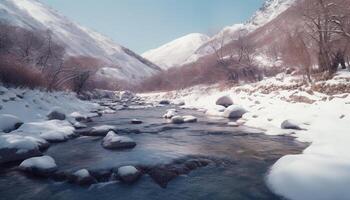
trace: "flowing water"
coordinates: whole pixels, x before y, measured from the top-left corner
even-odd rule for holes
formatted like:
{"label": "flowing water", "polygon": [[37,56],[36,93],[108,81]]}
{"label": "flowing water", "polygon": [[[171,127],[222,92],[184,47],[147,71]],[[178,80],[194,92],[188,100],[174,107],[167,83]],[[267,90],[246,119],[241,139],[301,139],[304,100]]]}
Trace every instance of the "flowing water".
{"label": "flowing water", "polygon": [[[166,188],[162,188],[158,185],[147,175],[142,176],[140,180],[134,184],[128,185],[118,182],[107,182],[95,184],[89,187],[84,187],[64,182],[56,182],[52,180],[29,177],[17,171],[12,167],[3,167],[0,171],[0,199],[9,200],[16,199],[51,200],[56,199],[73,200],[78,199],[91,200],[100,199],[107,200],[118,199],[139,200],[143,199],[162,200],[191,200],[195,199],[216,200],[247,200],[254,199],[265,200],[282,199],[273,194],[266,186],[264,179],[270,167],[281,157],[287,154],[298,154],[305,148],[305,144],[295,142],[292,137],[280,136],[268,136],[259,131],[245,127],[231,127],[227,125],[228,119],[216,118],[210,118],[202,113],[190,110],[180,110],[181,115],[191,114],[198,117],[198,122],[178,125],[171,124],[160,117],[165,113],[166,107],[125,110],[119,111],[115,114],[107,115],[96,119],[88,126],[101,125],[115,125],[118,129],[118,133],[127,135],[136,141],[137,145],[134,149],[118,151],[113,151],[102,148],[101,143],[102,137],[81,137],[58,144],[53,144],[45,153],[55,159],[60,170],[73,171],[85,168],[91,171],[98,171],[126,165],[145,166],[156,166],[170,163],[178,159],[204,158],[215,161],[215,163],[192,171],[188,174],[177,177],[170,182]],[[144,123],[137,125],[130,124],[130,120],[134,118],[140,119]]]}

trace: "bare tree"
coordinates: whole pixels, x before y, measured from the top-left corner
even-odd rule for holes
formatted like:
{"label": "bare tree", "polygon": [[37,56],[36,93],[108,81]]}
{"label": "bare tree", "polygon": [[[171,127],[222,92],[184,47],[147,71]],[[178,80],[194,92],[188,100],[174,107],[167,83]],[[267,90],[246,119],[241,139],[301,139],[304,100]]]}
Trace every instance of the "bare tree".
{"label": "bare tree", "polygon": [[340,11],[339,6],[344,6],[346,1],[342,0],[304,0],[300,7],[297,8],[302,12],[305,22],[306,32],[310,38],[312,38],[318,48],[318,61],[319,67],[321,71],[328,71],[329,78],[334,72],[336,72],[340,64],[344,63],[344,50],[337,47],[337,41],[341,38],[347,35],[347,19],[344,14]]}

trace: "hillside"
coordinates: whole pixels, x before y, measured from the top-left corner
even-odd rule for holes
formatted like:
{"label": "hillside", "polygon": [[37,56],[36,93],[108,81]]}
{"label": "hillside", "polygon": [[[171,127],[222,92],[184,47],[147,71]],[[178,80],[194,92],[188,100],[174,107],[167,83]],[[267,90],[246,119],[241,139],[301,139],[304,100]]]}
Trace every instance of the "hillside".
{"label": "hillside", "polygon": [[84,56],[93,57],[102,60],[105,64],[103,69],[114,73],[111,76],[121,79],[131,81],[138,81],[144,78],[152,75],[160,71],[159,67],[145,59],[135,54],[135,53],[128,49],[119,45],[110,39],[96,32],[82,26],[72,21],[55,10],[49,7],[37,0],[4,0],[0,2],[0,20],[7,22],[15,26],[19,26],[26,29],[33,30],[51,31],[54,41],[66,48],[67,56]]}

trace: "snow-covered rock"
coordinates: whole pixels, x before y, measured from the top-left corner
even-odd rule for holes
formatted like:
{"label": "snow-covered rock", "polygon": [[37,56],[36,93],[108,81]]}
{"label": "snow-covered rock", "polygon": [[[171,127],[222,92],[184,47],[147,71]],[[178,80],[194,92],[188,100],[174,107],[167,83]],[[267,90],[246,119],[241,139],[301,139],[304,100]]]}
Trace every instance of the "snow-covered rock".
{"label": "snow-covered rock", "polygon": [[57,170],[57,166],[54,159],[52,157],[48,156],[42,156],[40,157],[35,157],[24,160],[19,166],[19,169],[26,172],[31,173],[35,175],[46,176],[50,175]]}
{"label": "snow-covered rock", "polygon": [[286,120],[282,122],[281,127],[283,129],[291,129],[298,130],[302,130],[302,129],[300,125],[301,124],[293,120]]}
{"label": "snow-covered rock", "polygon": [[181,124],[185,123],[184,118],[185,117],[179,116],[175,116],[171,118],[171,123],[176,124]]}
{"label": "snow-covered rock", "polygon": [[66,118],[66,116],[63,110],[61,110],[63,109],[59,107],[55,107],[47,114],[47,118],[50,120],[65,120]]}
{"label": "snow-covered rock", "polygon": [[80,129],[87,128],[87,125],[84,124],[80,122],[75,122],[73,125],[75,129]]}
{"label": "snow-covered rock", "polygon": [[166,44],[156,49],[148,50],[150,51],[145,52],[142,56],[155,63],[163,69],[168,69],[172,67],[179,66],[186,62],[189,56],[193,54],[198,48],[209,40],[209,37],[206,35],[198,33],[193,33],[188,35],[184,36]]}
{"label": "snow-covered rock", "polygon": [[81,169],[77,171],[72,174],[72,177],[73,181],[80,185],[90,185],[96,182],[95,178],[94,177],[90,175],[89,171],[86,169]]}
{"label": "snow-covered rock", "polygon": [[1,114],[0,117],[0,132],[3,132],[7,133],[12,131],[20,127],[23,123],[19,118],[13,115],[7,114]]}
{"label": "snow-covered rock", "polygon": [[242,107],[238,105],[232,105],[225,109],[224,113],[223,111],[223,116],[227,118],[231,118],[234,119],[241,118],[246,112],[247,114],[247,110],[246,110]]}
{"label": "snow-covered rock", "polygon": [[167,111],[163,116],[163,118],[170,119],[177,114],[177,113],[176,109],[168,109]]}
{"label": "snow-covered rock", "polygon": [[224,95],[226,96],[223,96],[217,99],[216,104],[216,105],[220,105],[225,107],[229,107],[229,106],[233,105],[233,101],[230,96]]}
{"label": "snow-covered rock", "polygon": [[196,117],[189,115],[185,115],[187,116],[183,116],[183,119],[185,123],[192,123],[197,122],[198,119]]}
{"label": "snow-covered rock", "polygon": [[19,161],[35,156],[40,156],[41,154],[40,150],[38,149],[43,149],[48,147],[49,145],[46,141],[41,139],[28,136],[24,136],[15,134],[8,134],[4,135],[0,135],[0,164],[15,161]]}
{"label": "snow-covered rock", "polygon": [[132,139],[128,137],[124,136],[120,136],[115,133],[116,132],[111,131],[103,138],[102,145],[103,147],[107,149],[124,149],[133,148],[136,146],[136,142]]}
{"label": "snow-covered rock", "polygon": [[28,123],[24,123],[20,128],[13,132],[23,135],[28,135],[36,137],[39,137],[51,142],[59,142],[66,141],[66,140],[75,136],[74,128],[69,122],[60,120],[49,120],[51,121],[34,122]]}
{"label": "snow-covered rock", "polygon": [[133,166],[123,166],[118,168],[117,174],[121,181],[125,182],[126,183],[133,183],[139,179],[141,175],[140,171]]}

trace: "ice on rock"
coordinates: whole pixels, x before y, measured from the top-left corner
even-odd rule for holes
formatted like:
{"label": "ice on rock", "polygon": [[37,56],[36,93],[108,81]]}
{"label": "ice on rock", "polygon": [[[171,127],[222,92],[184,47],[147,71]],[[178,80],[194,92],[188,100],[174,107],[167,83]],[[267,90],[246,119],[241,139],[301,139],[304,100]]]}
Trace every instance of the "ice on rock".
{"label": "ice on rock", "polygon": [[7,114],[3,114],[1,115],[0,116],[0,132],[4,132],[7,133],[12,131],[20,127],[23,123],[19,118],[13,115]]}

